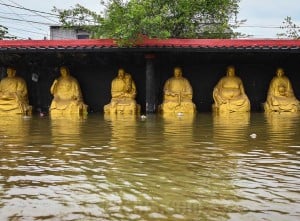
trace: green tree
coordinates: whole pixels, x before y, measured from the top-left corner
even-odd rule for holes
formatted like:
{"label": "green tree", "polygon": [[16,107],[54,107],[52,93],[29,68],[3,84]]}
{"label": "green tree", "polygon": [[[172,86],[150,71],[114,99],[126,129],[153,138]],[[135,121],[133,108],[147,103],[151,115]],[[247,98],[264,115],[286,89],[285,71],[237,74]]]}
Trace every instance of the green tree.
{"label": "green tree", "polygon": [[0,40],[9,39],[16,39],[16,37],[14,36],[10,36],[8,30],[8,28],[2,25],[0,25]]}
{"label": "green tree", "polygon": [[295,24],[292,20],[292,18],[288,16],[284,19],[284,20],[282,24],[283,25],[279,27],[285,31],[285,32],[277,34],[278,37],[281,38],[285,38],[300,39],[300,26]]}
{"label": "green tree", "polygon": [[8,31],[7,27],[0,25],[0,40],[2,40],[6,38],[8,33]]}
{"label": "green tree", "polygon": [[122,39],[127,42],[136,42],[140,37],[145,35],[150,38],[236,38],[242,34],[232,31],[241,24],[237,21],[238,7],[239,0],[148,0],[111,0],[107,1],[99,1],[104,9],[103,12],[98,13],[91,11],[80,5],[76,5],[75,8],[63,10],[54,8],[54,11],[59,13],[61,23],[65,26],[70,27],[78,26],[91,32],[94,38],[107,38]]}

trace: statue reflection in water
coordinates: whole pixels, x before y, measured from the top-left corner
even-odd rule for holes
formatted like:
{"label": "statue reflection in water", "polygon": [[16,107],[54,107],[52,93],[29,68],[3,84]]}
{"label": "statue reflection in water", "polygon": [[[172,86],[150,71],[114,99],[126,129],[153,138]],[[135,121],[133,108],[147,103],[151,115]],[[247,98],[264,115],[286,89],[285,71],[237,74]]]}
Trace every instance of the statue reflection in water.
{"label": "statue reflection in water", "polygon": [[0,122],[0,148],[2,144],[3,145],[9,145],[13,144],[14,145],[16,144],[21,147],[26,145],[25,142],[29,142],[31,141],[31,137],[29,135],[30,124],[31,122],[29,118],[25,118],[21,116],[8,115],[8,116],[2,118]]}
{"label": "statue reflection in water", "polygon": [[249,136],[248,129],[250,121],[250,112],[234,112],[232,113],[214,113],[213,116],[214,142],[222,148],[240,148],[242,149],[248,145]]}
{"label": "statue reflection in water", "polygon": [[52,140],[54,145],[76,146],[81,143],[82,139],[81,138],[83,135],[81,130],[82,126],[86,119],[86,116],[80,116],[78,115],[75,114],[71,115],[65,115],[61,116],[57,115],[55,117],[51,117],[51,122]]}
{"label": "statue reflection in water", "polygon": [[7,77],[3,78],[0,82],[0,114],[4,115],[11,114],[31,115],[32,109],[33,108],[29,105],[28,98],[27,86],[24,79],[18,76],[16,76],[16,69],[12,68],[13,67],[8,67],[7,70]]}
{"label": "statue reflection in water", "polygon": [[68,68],[63,65],[60,69],[61,76],[53,82],[50,91],[54,98],[53,99],[49,111],[51,116],[57,116],[66,114],[67,115],[71,114],[78,115],[87,115],[87,105],[83,101],[80,87],[78,81],[72,76],[71,76]]}
{"label": "statue reflection in water", "polygon": [[126,148],[137,148],[136,145],[137,139],[136,135],[137,125],[137,116],[135,115],[127,114],[123,115],[113,114],[105,114],[104,117],[105,120],[110,123],[111,127],[111,143],[110,145],[119,149],[126,152],[128,149]]}
{"label": "statue reflection in water", "polygon": [[[160,188],[160,193],[167,199],[174,203],[174,207],[176,210],[176,202],[178,202],[178,193],[181,197],[180,202],[188,202],[182,206],[185,208],[185,220],[193,220],[196,214],[204,220],[208,220],[215,215],[217,220],[226,217],[226,210],[233,209],[234,206],[222,205],[222,209],[217,213],[214,208],[216,207],[215,201],[222,200],[233,200],[236,198],[234,188],[231,181],[231,177],[235,170],[235,166],[231,166],[232,162],[218,156],[218,151],[211,147],[209,143],[210,138],[206,137],[202,134],[195,134],[202,125],[198,125],[197,118],[189,115],[178,116],[175,114],[163,114],[163,125],[164,129],[163,136],[163,142],[161,145],[160,152],[157,151],[156,157],[160,159],[160,164],[153,166],[158,171],[162,171],[159,178],[163,177],[167,181]],[[205,206],[206,212],[202,211]],[[201,128],[201,131],[206,130]]]}
{"label": "statue reflection in water", "polygon": [[[186,220],[191,220],[196,217],[201,217],[205,220],[212,216],[219,219],[224,217],[231,208],[231,206],[224,205],[219,211],[215,210],[216,205],[215,201],[222,200],[232,200],[236,198],[230,179],[228,175],[228,170],[223,168],[229,163],[220,158],[222,166],[218,167],[218,164],[213,164],[213,168],[206,166],[208,156],[204,154],[202,159],[202,148],[194,144],[193,137],[194,124],[195,118],[189,114],[180,116],[174,114],[155,115],[155,123],[150,122],[151,116],[143,121],[139,118],[135,118],[129,115],[105,115],[105,120],[111,124],[112,135],[110,147],[115,149],[106,150],[110,155],[107,159],[111,168],[105,172],[105,176],[109,183],[109,187],[115,198],[120,200],[118,207],[123,208],[129,208],[123,211],[124,216],[131,214],[139,214],[140,219],[147,220],[152,213],[154,212],[168,220],[174,220],[174,213]],[[110,201],[108,206],[113,206],[114,202]],[[216,157],[212,156],[215,163]],[[207,208],[204,213],[202,208]],[[210,214],[206,215],[207,209]],[[131,199],[130,203],[126,203]]]}
{"label": "statue reflection in water", "polygon": [[268,145],[272,147],[276,146],[281,147],[286,147],[289,145],[299,145],[298,143],[294,143],[298,140],[299,136],[298,132],[299,130],[299,123],[300,113],[284,112],[279,113],[277,112],[266,112],[265,115],[269,130],[268,131],[269,135],[269,139],[267,139]]}
{"label": "statue reflection in water", "polygon": [[163,131],[164,139],[163,138],[164,145],[162,145],[166,148],[171,148],[174,150],[173,148],[185,148],[185,146],[192,142],[193,142],[193,129],[195,117],[194,115],[187,114],[179,115],[175,113],[164,113],[162,116],[163,120],[164,132]]}

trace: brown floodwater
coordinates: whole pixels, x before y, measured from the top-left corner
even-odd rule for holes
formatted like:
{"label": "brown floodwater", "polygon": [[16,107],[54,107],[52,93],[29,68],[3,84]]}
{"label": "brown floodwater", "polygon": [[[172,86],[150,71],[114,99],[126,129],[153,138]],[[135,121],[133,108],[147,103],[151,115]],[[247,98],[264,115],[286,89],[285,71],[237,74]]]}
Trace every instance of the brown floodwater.
{"label": "brown floodwater", "polygon": [[146,119],[129,116],[108,117],[101,114],[91,114],[84,119],[66,117],[58,119],[34,116],[30,118],[16,117],[3,117],[0,122],[0,220],[106,220],[110,221],[131,220],[238,220],[253,221],[257,220],[284,221],[300,220],[300,114],[278,114],[266,115],[262,113],[240,114],[231,114],[223,116],[216,116],[211,113],[199,113],[196,117],[148,115]]}

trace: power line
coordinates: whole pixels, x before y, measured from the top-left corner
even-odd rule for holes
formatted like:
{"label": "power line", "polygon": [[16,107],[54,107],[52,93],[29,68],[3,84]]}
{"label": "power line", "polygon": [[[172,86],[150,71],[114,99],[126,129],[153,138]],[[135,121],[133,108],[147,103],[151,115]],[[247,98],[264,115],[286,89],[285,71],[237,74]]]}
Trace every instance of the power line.
{"label": "power line", "polygon": [[[55,20],[50,19],[45,16],[46,15],[49,17],[55,18],[59,18],[59,14],[50,13],[42,11],[35,10],[27,8],[24,7],[18,4],[13,1],[9,0],[8,1],[13,3],[17,5],[17,6],[9,4],[3,3],[3,1],[1,0],[0,6],[1,5],[8,7],[29,11],[29,12],[35,14],[30,16],[38,16],[42,17],[51,21]],[[254,24],[254,25],[243,23],[245,24],[240,24],[235,28],[233,29],[242,28],[250,28],[269,29],[282,29],[282,27],[277,25],[258,25]],[[54,24],[52,23],[51,23],[36,21],[24,19],[19,19],[6,16],[0,16],[0,18],[13,21],[24,22],[41,25],[51,26]],[[13,13],[12,14],[20,17],[23,14]],[[34,33],[33,31],[23,30],[21,31],[27,32]],[[300,28],[299,26],[297,27],[289,27],[292,29]],[[6,12],[1,11],[0,14],[6,14],[4,13]],[[26,14],[23,16],[29,16],[31,15]],[[68,16],[69,18],[73,18],[73,16]],[[35,32],[35,34],[40,34],[37,32]],[[58,21],[55,21],[56,22],[58,23]],[[16,29],[17,31],[17,28],[13,28]],[[6,13],[7,14],[9,14],[10,13]],[[74,19],[76,19],[75,16]],[[86,21],[88,21],[87,18]],[[49,36],[49,34],[46,35]],[[43,29],[38,29],[41,30]]]}
{"label": "power line", "polygon": [[[46,37],[50,38],[50,34],[48,33],[46,34],[41,32],[37,32],[29,30],[24,29],[16,28],[9,26],[5,26],[10,30],[12,29],[17,30],[17,33],[31,33],[35,34],[42,35],[45,37]],[[62,36],[64,35],[56,35],[62,39],[67,39],[69,38]],[[24,39],[23,37],[22,39]]]}
{"label": "power line", "polygon": [[[40,15],[28,14],[21,13],[17,13],[3,12],[1,10],[0,14],[9,15],[18,15],[32,17],[38,17],[39,16],[40,18]],[[51,16],[49,17],[53,17],[55,16]]]}
{"label": "power line", "polygon": [[[47,19],[48,19],[48,18],[39,14],[40,13],[50,15],[58,18],[60,16],[57,14],[51,13],[37,10],[33,10],[33,9],[26,8],[16,3],[15,4],[20,6],[9,5],[11,4],[0,3],[0,5],[2,5],[6,6],[20,9],[25,10],[32,12],[34,12],[37,16],[41,16]],[[267,25],[263,26],[259,25],[239,25],[239,27],[250,27],[267,28],[282,28],[279,26]],[[9,0],[9,1],[14,3],[13,1]],[[296,28],[300,28],[300,27],[294,27]],[[3,13],[2,11],[1,13]],[[70,17],[72,17],[71,15]],[[52,19],[51,21],[53,21]],[[89,21],[88,19],[87,21]],[[233,23],[232,25],[234,25]]]}
{"label": "power line", "polygon": [[279,26],[274,26],[270,25],[268,26],[269,25],[264,26],[258,25],[239,25],[239,27],[254,28],[264,28],[271,29],[275,29],[282,28]]}
{"label": "power line", "polygon": [[[249,25],[240,25],[239,27],[254,28],[259,28],[274,29],[282,29],[285,27],[281,26],[265,26]],[[293,27],[288,27],[291,29],[299,29],[300,27],[300,26],[297,26]]]}
{"label": "power line", "polygon": [[[31,9],[23,7],[16,6],[8,4],[2,3],[0,3],[0,5],[4,5],[4,6],[16,8],[32,12],[39,13],[47,15],[55,16],[55,17],[59,18],[59,15],[57,14],[47,12],[36,10]],[[95,22],[94,20],[84,19],[82,19],[88,22]],[[73,16],[66,16],[66,18],[73,18]]]}
{"label": "power line", "polygon": [[[6,26],[7,28],[17,30],[28,33],[38,34],[42,35],[43,34],[44,36],[44,33],[40,32],[37,32],[29,30],[17,28],[9,26]],[[49,36],[49,34],[46,35]]]}
{"label": "power line", "polygon": [[[45,16],[41,14],[36,12],[33,10],[31,12],[41,17],[53,22],[57,22],[53,20],[48,18],[48,17]],[[21,5],[20,4],[13,2],[15,1],[9,0],[8,1],[18,6],[22,9],[26,9]]]}
{"label": "power line", "polygon": [[[57,23],[57,21],[55,21],[46,17],[46,16],[40,14],[38,13],[43,13],[48,15],[49,16],[57,18],[58,16],[55,14],[39,11],[26,8],[22,6],[21,5],[9,0],[11,2],[19,6],[16,6],[12,5],[3,3],[3,1],[1,0],[0,0],[2,3],[0,3],[0,5],[3,5],[7,7],[7,8],[11,8],[10,7],[28,11],[35,14],[35,15],[46,19],[51,21],[55,23]],[[12,13],[15,15],[22,18],[22,19],[13,18],[5,16],[0,16],[0,18],[10,20],[21,22],[24,22],[32,24],[43,25],[50,26],[53,24],[43,22],[28,20],[23,18],[16,13]],[[21,33],[31,33],[49,37],[50,35],[49,33],[45,33],[43,29],[32,26],[38,30],[43,31],[43,33],[33,32],[35,31],[21,29],[17,28],[10,27],[10,29],[13,29],[21,31]],[[24,38],[16,36],[18,38],[24,39]]]}
{"label": "power line", "polygon": [[58,15],[56,14],[45,12],[36,10],[30,9],[23,7],[16,6],[8,4],[2,3],[0,3],[0,5],[4,5],[4,6],[16,8],[32,12],[40,13],[54,16],[58,17]]}
{"label": "power line", "polygon": [[[26,22],[27,22],[25,18],[24,20],[24,16],[23,18],[20,14],[19,16],[17,13],[16,14],[12,8],[8,7],[7,6],[8,9],[14,13],[15,13],[16,16],[25,21]],[[41,30],[41,28],[34,26],[32,22],[31,24],[29,21],[30,26],[35,29],[40,30]],[[1,0],[0,1],[3,3],[3,1]]]}
{"label": "power line", "polygon": [[26,22],[38,24],[51,26],[53,24],[47,23],[34,21],[21,19],[12,18],[8,17],[0,16],[0,18],[5,19],[17,21],[24,22]]}

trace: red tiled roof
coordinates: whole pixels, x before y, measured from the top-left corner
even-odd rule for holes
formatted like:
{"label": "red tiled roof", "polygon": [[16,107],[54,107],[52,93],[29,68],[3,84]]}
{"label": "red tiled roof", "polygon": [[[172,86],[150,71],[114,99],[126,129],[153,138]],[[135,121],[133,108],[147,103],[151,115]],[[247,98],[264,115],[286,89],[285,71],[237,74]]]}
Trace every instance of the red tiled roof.
{"label": "red tiled roof", "polygon": [[16,51],[23,50],[37,50],[54,49],[60,50],[69,49],[73,50],[82,49],[82,50],[89,49],[94,50],[106,48],[116,49],[123,48],[151,48],[155,49],[170,48],[175,48],[184,49],[188,48],[193,49],[241,49],[261,49],[265,50],[276,49],[296,49],[300,50],[300,40],[288,40],[272,39],[274,40],[264,39],[259,40],[249,39],[146,39],[141,43],[137,44],[132,47],[119,47],[113,39],[85,39],[83,40],[0,40],[0,51],[12,50]]}
{"label": "red tiled roof", "polygon": [[45,47],[87,47],[94,46],[111,47],[116,46],[116,45],[113,40],[109,39],[99,39],[95,40],[91,39],[87,39],[83,40],[4,40],[0,41],[0,48],[7,47],[5,48],[16,47]]}

